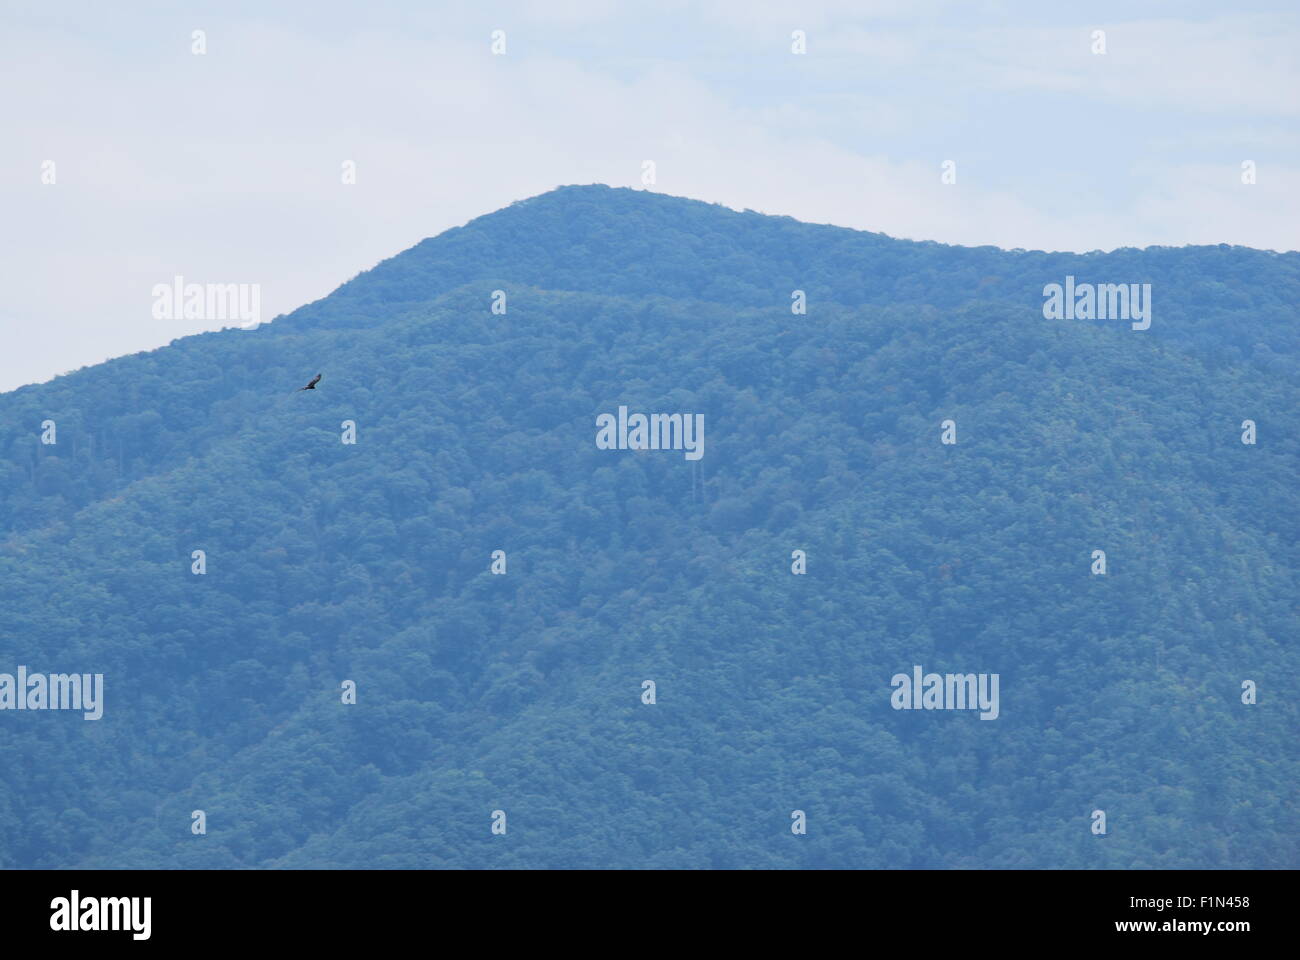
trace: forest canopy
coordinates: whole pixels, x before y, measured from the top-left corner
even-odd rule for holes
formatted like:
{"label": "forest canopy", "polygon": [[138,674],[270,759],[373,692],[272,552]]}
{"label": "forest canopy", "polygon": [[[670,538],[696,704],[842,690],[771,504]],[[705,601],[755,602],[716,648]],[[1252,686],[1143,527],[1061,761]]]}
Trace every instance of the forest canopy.
{"label": "forest canopy", "polygon": [[[566,186],[428,239],[270,325],[194,336],[0,396],[0,669],[103,674],[104,714],[0,710],[0,865],[7,867],[1297,867],[1298,447],[1300,256],[1225,246],[1060,254],[925,244],[630,190]],[[1000,712],[893,709],[890,678],[919,666],[941,673],[999,675]],[[1149,330],[1115,319],[1045,319],[1043,288],[1066,280],[1151,285]],[[702,415],[704,455],[598,446],[597,417],[620,410]],[[508,833],[492,834],[493,810],[507,812]],[[794,810],[806,812],[807,835],[791,833]]]}

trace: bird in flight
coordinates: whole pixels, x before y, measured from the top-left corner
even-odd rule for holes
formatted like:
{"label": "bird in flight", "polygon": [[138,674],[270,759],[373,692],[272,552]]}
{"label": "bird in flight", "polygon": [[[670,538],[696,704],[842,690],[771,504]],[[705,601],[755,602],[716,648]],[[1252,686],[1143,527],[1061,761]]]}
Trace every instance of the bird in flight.
{"label": "bird in flight", "polygon": [[321,380],[321,375],[319,372],[306,386],[298,388],[300,390],[313,390],[316,388],[316,384]]}

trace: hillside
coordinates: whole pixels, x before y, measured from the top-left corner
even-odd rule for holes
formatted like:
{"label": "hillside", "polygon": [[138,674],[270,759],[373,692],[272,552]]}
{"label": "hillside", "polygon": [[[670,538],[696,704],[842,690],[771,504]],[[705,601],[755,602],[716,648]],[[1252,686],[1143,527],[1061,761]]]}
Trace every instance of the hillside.
{"label": "hillside", "polygon": [[[0,671],[103,672],[105,715],[0,710],[0,867],[1300,867],[1297,745],[1300,343],[1300,256],[1223,246],[1065,254],[918,243],[631,190],[566,186],[426,240],[268,326],[201,335],[0,396]],[[891,709],[891,678],[913,669],[1000,674],[1000,715]],[[1070,276],[1093,283],[1151,283],[1153,323],[1043,319],[1043,286]],[[597,449],[596,416],[619,410],[704,414],[706,453]],[[1108,835],[1091,835],[1092,810],[1106,810]],[[207,835],[191,834],[191,810],[207,812]],[[792,550],[807,552],[807,575],[791,575]],[[791,291],[806,291],[808,314],[791,314]],[[807,836],[790,833],[794,809],[808,814]],[[489,832],[495,809],[508,813],[506,836]],[[44,420],[57,422],[57,445],[39,442]],[[357,704],[340,703],[342,681],[356,681]],[[1258,684],[1258,704],[1241,703],[1242,681]],[[1244,419],[1258,424],[1258,444],[1241,443]],[[207,574],[191,574],[192,551],[206,551]],[[939,442],[945,419],[956,421],[957,444]],[[1106,551],[1107,575],[1090,572],[1095,549]],[[505,575],[489,571],[494,550],[508,555]],[[356,445],[339,442],[345,420],[356,422]],[[505,315],[489,309],[496,289],[509,296]],[[657,703],[640,702],[645,679],[656,681]],[[318,390],[295,391],[319,370]]]}

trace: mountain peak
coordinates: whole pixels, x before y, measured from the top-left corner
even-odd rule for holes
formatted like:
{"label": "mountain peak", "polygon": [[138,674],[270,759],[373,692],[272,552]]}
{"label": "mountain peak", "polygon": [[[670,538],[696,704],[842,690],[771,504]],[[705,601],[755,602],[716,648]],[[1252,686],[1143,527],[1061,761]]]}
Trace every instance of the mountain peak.
{"label": "mountain peak", "polygon": [[433,236],[361,273],[326,297],[275,322],[280,329],[374,326],[460,288],[476,289],[486,307],[492,291],[526,288],[623,296],[661,296],[748,309],[788,306],[793,292],[801,289],[812,304],[848,307],[909,304],[951,308],[973,301],[1000,301],[1021,306],[1040,305],[1043,286],[1074,276],[1099,282],[1131,283],[1193,261],[1197,267],[1158,291],[1165,304],[1192,307],[1206,297],[1220,297],[1218,276],[1229,270],[1260,289],[1279,264],[1293,277],[1300,272],[1300,255],[1227,247],[1124,249],[1083,254],[954,246],[801,221],[653,191],[600,184],[564,185],[519,201]]}

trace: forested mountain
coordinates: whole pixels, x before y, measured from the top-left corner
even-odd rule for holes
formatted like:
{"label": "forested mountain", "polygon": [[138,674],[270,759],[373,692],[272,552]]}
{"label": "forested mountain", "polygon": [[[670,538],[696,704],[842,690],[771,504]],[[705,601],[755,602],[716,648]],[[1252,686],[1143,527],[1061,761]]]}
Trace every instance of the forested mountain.
{"label": "forested mountain", "polygon": [[[632,190],[563,187],[424,241],[272,324],[195,336],[0,396],[0,669],[104,674],[103,718],[66,711],[0,711],[0,866],[31,867],[1300,867],[1297,745],[1300,343],[1300,256],[1223,246],[1065,254],[923,244]],[[1044,319],[1044,285],[1081,282],[1151,284],[1151,328],[1136,331],[1126,319]],[[1000,675],[1000,712],[893,709],[891,677],[925,671]],[[703,414],[705,451],[599,449],[596,417],[629,412]],[[807,814],[807,835],[791,833],[793,810]],[[507,833],[491,832],[493,810],[506,811]],[[191,832],[194,810],[206,812],[206,835]]]}

